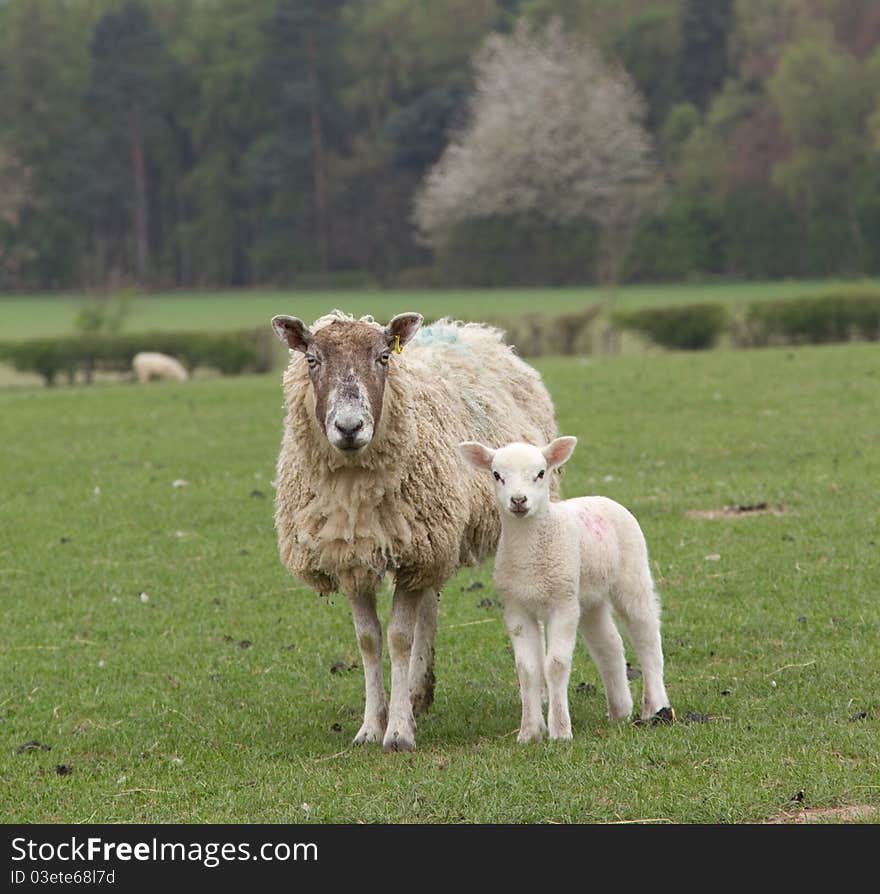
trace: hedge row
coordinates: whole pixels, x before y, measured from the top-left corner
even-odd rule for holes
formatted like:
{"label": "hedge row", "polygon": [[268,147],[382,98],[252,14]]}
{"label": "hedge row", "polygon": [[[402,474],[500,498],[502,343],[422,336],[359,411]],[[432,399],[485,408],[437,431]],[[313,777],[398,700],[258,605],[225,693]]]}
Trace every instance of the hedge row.
{"label": "hedge row", "polygon": [[635,330],[646,336],[655,343],[669,349],[690,350],[708,349],[715,345],[728,324],[728,312],[724,305],[707,303],[663,308],[650,308],[614,313],[612,323],[618,328]]}
{"label": "hedge row", "polygon": [[855,340],[880,341],[880,292],[856,292],[849,290],[806,298],[749,304],[741,329],[736,334],[736,341],[743,346],[760,346],[774,344],[823,344]]}
{"label": "hedge row", "polygon": [[592,305],[580,311],[553,316],[537,313],[529,313],[510,318],[489,318],[487,322],[504,330],[506,343],[517,346],[518,353],[524,356],[567,355],[591,353],[595,350],[593,324],[599,318],[602,309],[600,305]]}
{"label": "hedge row", "polygon": [[[712,348],[726,332],[739,348],[779,344],[822,344],[856,339],[880,341],[880,292],[845,290],[812,297],[750,303],[742,315],[733,316],[724,305],[711,303],[620,311],[611,316],[612,327],[637,331],[667,349],[692,350]],[[79,372],[89,383],[95,371],[130,372],[133,356],[141,351],[158,351],[178,358],[187,368],[210,367],[226,375],[272,370],[279,348],[269,326],[257,329],[225,333],[179,332],[122,335],[93,333],[59,338],[0,343],[0,360],[11,363],[18,371],[39,373],[50,386],[61,373],[73,382]],[[489,320],[506,331],[506,339],[523,356],[586,354],[596,350],[594,325],[601,315],[601,306],[595,305],[578,312],[554,316],[533,313],[507,319]]]}
{"label": "hedge row", "polygon": [[657,344],[670,349],[690,350],[712,348],[726,331],[737,347],[756,347],[770,345],[824,344],[854,340],[880,341],[880,292],[875,290],[861,291],[847,289],[815,296],[782,300],[753,302],[745,306],[744,314],[735,316],[722,305],[712,303],[616,312],[611,321],[617,328],[638,331]]}
{"label": "hedge row", "polygon": [[92,381],[94,371],[125,372],[131,371],[133,356],[142,351],[155,351],[175,357],[191,371],[197,367],[213,368],[226,375],[268,371],[273,367],[275,340],[268,328],[223,333],[169,332],[141,334],[91,334],[0,343],[0,359],[10,363],[19,371],[39,374],[51,386],[59,374],[65,374],[72,383],[80,372],[87,383]]}

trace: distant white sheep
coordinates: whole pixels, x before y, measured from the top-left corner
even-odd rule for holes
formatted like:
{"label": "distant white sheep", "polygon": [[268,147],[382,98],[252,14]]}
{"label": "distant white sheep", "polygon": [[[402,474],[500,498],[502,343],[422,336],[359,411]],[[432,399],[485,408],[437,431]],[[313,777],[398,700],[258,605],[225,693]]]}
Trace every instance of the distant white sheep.
{"label": "distant white sheep", "polygon": [[132,363],[133,370],[138,383],[145,383],[153,379],[186,380],[190,377],[185,367],[176,359],[165,354],[154,352],[140,352],[134,356]]}
{"label": "distant white sheep", "polygon": [[[637,653],[643,676],[642,718],[647,720],[669,704],[664,684],[658,601],[651,576],[645,539],[637,521],[623,506],[601,495],[551,502],[548,486],[552,471],[568,460],[578,440],[573,437],[559,437],[543,448],[515,442],[495,451],[477,442],[462,442],[458,449],[471,466],[493,474],[502,523],[494,570],[494,583],[504,602],[505,621],[513,644],[522,702],[522,716],[518,739],[522,743],[542,738],[548,732],[552,739],[572,738],[567,692],[577,631],[581,630],[602,678],[611,720],[627,718],[633,709],[623,643],[612,616],[612,609],[623,622]],[[543,722],[542,691],[545,684],[549,698],[548,723]],[[546,632],[546,651],[543,640],[542,623]]]}

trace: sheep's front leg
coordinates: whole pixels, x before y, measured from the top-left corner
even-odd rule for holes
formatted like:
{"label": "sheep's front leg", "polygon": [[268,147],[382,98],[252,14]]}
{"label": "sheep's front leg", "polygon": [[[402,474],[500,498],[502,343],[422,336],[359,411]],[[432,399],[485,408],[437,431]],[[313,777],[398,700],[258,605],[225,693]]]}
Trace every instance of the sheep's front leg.
{"label": "sheep's front leg", "polygon": [[410,591],[397,587],[393,597],[391,618],[388,629],[388,639],[391,664],[391,694],[388,723],[383,742],[385,751],[412,751],[415,746],[415,725],[410,690],[410,663],[415,629],[420,603],[428,591]]}
{"label": "sheep's front leg", "polygon": [[427,712],[433,702],[435,678],[434,673],[434,643],[437,627],[439,592],[427,589],[420,598],[415,627],[409,670],[409,678],[410,692],[414,717]]}
{"label": "sheep's front leg", "polygon": [[573,651],[576,642],[580,612],[578,602],[573,598],[570,603],[555,607],[547,622],[547,648],[545,670],[549,699],[548,716],[548,725],[550,737],[554,739],[571,739],[572,735],[567,691],[571,672]]}
{"label": "sheep's front leg", "polygon": [[382,741],[386,730],[387,714],[382,665],[382,634],[381,627],[376,611],[376,597],[374,593],[351,598],[353,618],[365,676],[365,704],[364,721],[354,740],[354,745]]}
{"label": "sheep's front leg", "polygon": [[544,650],[542,633],[537,620],[515,603],[510,602],[505,605],[504,617],[513,647],[519,684],[522,710],[520,728],[517,741],[523,743],[540,740],[548,731],[543,718],[542,701],[542,691],[544,684]]}

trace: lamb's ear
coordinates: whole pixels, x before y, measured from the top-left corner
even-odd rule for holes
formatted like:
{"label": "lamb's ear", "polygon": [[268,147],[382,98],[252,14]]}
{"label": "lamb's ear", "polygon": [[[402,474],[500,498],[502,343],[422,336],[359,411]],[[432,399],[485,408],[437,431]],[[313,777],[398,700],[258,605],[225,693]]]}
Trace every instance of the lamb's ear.
{"label": "lamb's ear", "polygon": [[464,459],[473,467],[480,470],[489,470],[495,455],[495,451],[477,442],[463,442],[458,445],[459,451]]}
{"label": "lamb's ear", "polygon": [[550,468],[555,468],[560,466],[566,462],[572,454],[577,443],[577,438],[572,436],[564,436],[555,439],[541,450],[546,459]]}
{"label": "lamb's ear", "polygon": [[280,339],[287,344],[290,349],[305,353],[315,338],[306,325],[298,318],[285,315],[274,315],[271,321],[272,327]]}
{"label": "lamb's ear", "polygon": [[389,346],[401,350],[415,335],[423,322],[423,315],[412,312],[407,312],[395,316],[386,327],[385,332]]}

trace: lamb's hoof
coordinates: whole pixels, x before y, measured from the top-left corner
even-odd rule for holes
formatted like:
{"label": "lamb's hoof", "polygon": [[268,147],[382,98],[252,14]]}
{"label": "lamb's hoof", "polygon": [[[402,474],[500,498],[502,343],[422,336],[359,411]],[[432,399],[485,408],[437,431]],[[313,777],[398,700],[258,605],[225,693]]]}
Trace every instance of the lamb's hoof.
{"label": "lamb's hoof", "polygon": [[379,743],[383,741],[386,729],[386,723],[383,717],[381,720],[373,720],[365,721],[358,732],[353,741],[353,745],[361,745],[371,743]]}
{"label": "lamb's hoof", "polygon": [[414,730],[395,729],[387,731],[383,743],[383,748],[386,753],[395,752],[410,752],[414,750],[415,746],[415,737]]}
{"label": "lamb's hoof", "polygon": [[433,703],[434,699],[434,691],[435,679],[433,673],[425,675],[420,685],[414,688],[411,692],[411,700],[413,715],[418,716],[427,712]]}
{"label": "lamb's hoof", "polygon": [[608,718],[613,723],[625,723],[630,721],[632,714],[633,706],[631,701],[628,705],[609,706],[608,711]]}
{"label": "lamb's hoof", "polygon": [[550,729],[549,736],[550,740],[565,741],[570,741],[572,738],[572,732],[570,728],[556,730]]}
{"label": "lamb's hoof", "polygon": [[517,739],[517,743],[524,744],[540,741],[546,736],[547,732],[546,726],[542,725],[527,729],[520,729]]}

